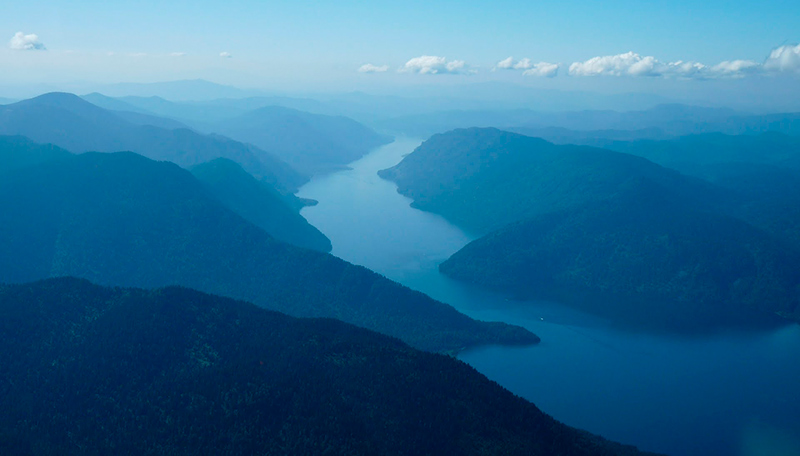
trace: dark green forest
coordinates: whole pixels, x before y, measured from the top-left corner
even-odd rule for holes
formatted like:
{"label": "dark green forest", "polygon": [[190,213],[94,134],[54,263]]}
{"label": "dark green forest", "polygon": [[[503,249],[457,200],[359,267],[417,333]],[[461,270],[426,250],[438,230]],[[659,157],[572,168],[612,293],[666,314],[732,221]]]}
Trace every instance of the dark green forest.
{"label": "dark green forest", "polygon": [[150,290],[99,287],[84,280],[62,278],[0,288],[0,410],[0,452],[4,455],[236,455],[309,454],[443,455],[634,455],[640,452],[558,423],[531,404],[485,378],[469,366],[450,357],[417,351],[397,340],[330,319],[296,319],[248,304],[176,287]]}
{"label": "dark green forest", "polygon": [[669,201],[664,190],[651,182],[644,181],[623,190],[617,197],[581,209],[547,214],[509,225],[469,244],[440,265],[440,270],[449,276],[525,298],[547,298],[620,321],[653,328],[686,331],[700,331],[723,326],[752,326],[778,323],[777,315],[800,319],[800,255],[766,233],[737,219],[712,213],[695,211]]}

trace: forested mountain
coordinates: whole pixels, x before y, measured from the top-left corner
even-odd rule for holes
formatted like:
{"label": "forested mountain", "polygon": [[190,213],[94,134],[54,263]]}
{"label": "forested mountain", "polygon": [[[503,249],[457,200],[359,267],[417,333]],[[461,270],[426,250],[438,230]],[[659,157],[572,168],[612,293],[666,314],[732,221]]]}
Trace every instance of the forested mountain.
{"label": "forested mountain", "polygon": [[719,133],[692,135],[662,140],[635,140],[621,137],[621,132],[581,132],[569,131],[556,134],[547,137],[562,142],[598,146],[642,157],[685,174],[704,179],[727,190],[734,198],[720,210],[762,228],[800,249],[800,160],[800,138],[773,132],[754,135],[727,135]]}
{"label": "forested mountain", "polygon": [[177,284],[248,301],[297,316],[332,317],[404,339],[415,347],[431,350],[457,350],[466,346],[489,343],[534,343],[538,338],[520,327],[475,321],[451,308],[369,271],[326,254],[283,244],[223,206],[188,172],[171,163],[153,161],[132,153],[88,153],[24,168],[0,178],[0,281],[15,283],[66,275],[85,278],[104,285],[155,287]]}
{"label": "forested mountain", "polygon": [[397,182],[401,193],[413,198],[415,207],[436,212],[484,237],[469,244],[440,266],[441,271],[453,277],[522,297],[552,299],[621,321],[668,329],[695,330],[723,325],[745,325],[780,315],[800,318],[800,255],[797,248],[800,230],[798,211],[800,180],[791,169],[798,158],[795,139],[777,133],[743,138],[714,134],[664,141],[619,142],[648,156],[696,175],[687,176],[633,155],[584,146],[554,145],[543,140],[492,129],[466,129],[433,136],[396,166],[380,174]]}
{"label": "forested mountain", "polygon": [[248,304],[176,287],[153,290],[103,288],[80,279],[60,278],[29,284],[0,287],[0,378],[0,452],[7,456],[48,454],[71,455],[271,455],[275,454],[478,455],[634,455],[642,453],[561,424],[456,359],[415,350],[397,340],[330,319],[296,319]]}
{"label": "forested mountain", "polygon": [[[94,105],[72,94],[60,93],[51,93],[0,108],[0,134],[25,136],[39,143],[50,143],[77,153],[88,151],[105,152],[132,151],[156,160],[172,161],[183,167],[188,167],[220,157],[230,159],[238,163],[251,174],[285,191],[292,192],[307,179],[278,158],[256,147],[222,137],[203,135],[188,129],[166,129],[155,126],[133,123],[114,113]],[[129,113],[128,118],[136,117],[141,121],[144,114]]]}
{"label": "forested mountain", "polygon": [[670,200],[667,191],[649,181],[643,180],[625,186],[616,197],[584,207],[542,215],[507,226],[469,244],[441,265],[440,270],[447,275],[525,298],[553,299],[615,320],[664,329],[696,331],[724,325],[751,326],[777,320],[776,314],[800,320],[800,255],[766,233],[740,220],[712,213],[695,211]]}
{"label": "forested mountain", "polygon": [[237,163],[221,158],[204,164],[197,165],[191,169],[192,174],[217,198],[226,206],[242,217],[263,229],[278,240],[298,246],[325,252],[331,251],[331,243],[329,239],[309,223],[298,213],[297,208],[301,206],[300,200],[292,195],[284,196],[264,182],[259,181],[245,171]]}
{"label": "forested mountain", "polygon": [[477,234],[484,234],[513,222],[545,213],[579,207],[614,196],[622,184],[643,177],[668,188],[675,199],[698,207],[705,207],[718,203],[722,197],[719,190],[701,180],[688,177],[635,156],[594,148],[568,145],[558,146],[540,139],[493,129],[472,128],[432,136],[395,167],[380,172],[380,176],[397,182],[399,192],[413,199],[415,207],[441,214],[457,224]]}
{"label": "forested mountain", "polygon": [[272,152],[295,168],[307,174],[312,174],[337,169],[359,158],[375,147],[391,142],[391,138],[377,133],[363,125],[347,117],[312,114],[275,105],[254,110],[245,114],[213,125],[214,131]]}
{"label": "forested mountain", "polygon": [[27,138],[20,136],[0,136],[0,174],[15,171],[27,167],[55,160],[71,158],[72,154],[64,149],[48,144],[39,144],[34,142]]}

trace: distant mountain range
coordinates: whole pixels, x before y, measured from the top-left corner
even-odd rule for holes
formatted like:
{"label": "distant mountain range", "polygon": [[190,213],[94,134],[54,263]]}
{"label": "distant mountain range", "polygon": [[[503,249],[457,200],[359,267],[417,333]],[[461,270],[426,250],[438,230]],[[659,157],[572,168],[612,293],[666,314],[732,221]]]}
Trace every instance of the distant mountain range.
{"label": "distant mountain range", "polygon": [[258,109],[214,125],[214,130],[229,137],[251,144],[272,152],[295,168],[309,175],[337,169],[361,157],[376,147],[391,142],[391,137],[380,135],[361,124],[345,117],[336,117],[311,114],[284,107],[271,106]]}
{"label": "distant mountain range", "polygon": [[569,138],[650,139],[661,139],[684,135],[715,132],[730,134],[753,134],[769,132],[777,132],[794,135],[800,134],[800,113],[783,113],[763,115],[749,115],[722,108],[709,108],[676,104],[663,104],[645,110],[629,111],[594,110],[578,111],[550,111],[526,109],[444,111],[406,116],[380,121],[380,127],[391,132],[426,138],[434,134],[460,128],[479,127],[492,127],[555,140],[560,143],[576,143]]}
{"label": "distant mountain range", "polygon": [[732,137],[714,134],[667,141],[620,142],[620,148],[695,170],[690,177],[633,155],[584,146],[560,145],[494,129],[464,129],[433,136],[399,164],[379,174],[398,183],[398,191],[414,199],[414,207],[436,212],[481,236],[441,265],[443,273],[520,297],[553,299],[621,321],[680,330],[700,330],[719,325],[751,325],[776,320],[775,314],[800,320],[800,251],[793,247],[800,238],[800,191],[800,173],[789,171],[800,155],[794,138],[777,134]]}
{"label": "distant mountain range", "polygon": [[61,278],[22,285],[0,286],[0,379],[0,453],[8,456],[44,454],[75,455],[251,455],[255,454],[506,455],[635,456],[645,453],[563,425],[454,358],[417,351],[394,339],[330,319],[297,319],[232,300],[175,287],[152,290],[104,288],[79,279]]}
{"label": "distant mountain range", "polygon": [[[156,160],[170,161],[184,167],[189,167],[220,157],[230,159],[238,163],[250,173],[287,192],[293,192],[308,179],[273,155],[250,145],[246,145],[223,137],[203,135],[185,128],[173,129],[134,123],[115,113],[98,107],[72,94],[60,93],[51,93],[0,108],[0,134],[25,136],[40,143],[50,143],[74,152],[96,151],[101,152],[132,151]],[[140,117],[145,114],[136,113]]]}
{"label": "distant mountain range", "polygon": [[[211,168],[195,170],[206,184],[172,163],[153,161],[132,153],[87,153],[63,158],[59,151],[57,159],[22,167],[13,149],[8,160],[16,162],[14,171],[3,174],[0,184],[0,282],[18,283],[58,276],[82,277],[104,285],[158,287],[177,284],[244,300],[297,316],[335,318],[401,338],[415,347],[433,351],[456,351],[469,346],[492,343],[527,344],[538,342],[538,338],[520,327],[474,321],[450,307],[404,287],[366,269],[345,262],[330,255],[285,244],[223,206],[223,202],[257,223],[270,202],[268,193],[255,189],[233,169],[220,169],[212,163]],[[307,243],[317,246],[321,239],[315,230],[307,229]],[[253,192],[253,201],[243,201],[243,193]],[[6,161],[4,150],[0,150],[0,163]]]}
{"label": "distant mountain range", "polygon": [[152,119],[164,119],[164,122],[185,123],[200,131],[221,134],[241,142],[252,144],[279,157],[296,169],[307,175],[339,169],[364,155],[375,147],[391,142],[391,137],[379,134],[350,118],[309,113],[275,104],[285,102],[296,105],[303,105],[302,100],[263,97],[240,100],[220,100],[208,102],[190,102],[178,103],[155,97],[144,98],[138,97],[112,98],[97,94],[89,94],[83,98],[102,107],[115,110],[116,114],[134,123],[156,125]]}
{"label": "distant mountain range", "polygon": [[125,83],[109,84],[98,87],[96,89],[112,97],[129,96],[140,96],[147,97],[156,96],[178,101],[193,101],[212,100],[224,98],[240,98],[265,95],[264,91],[243,89],[228,85],[220,84],[201,79],[180,80],[150,83]]}

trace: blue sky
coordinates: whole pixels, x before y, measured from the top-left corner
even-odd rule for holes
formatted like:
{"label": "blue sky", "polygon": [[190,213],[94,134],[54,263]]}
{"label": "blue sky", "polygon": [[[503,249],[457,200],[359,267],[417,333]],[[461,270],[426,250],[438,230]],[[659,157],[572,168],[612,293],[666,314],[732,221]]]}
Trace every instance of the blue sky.
{"label": "blue sky", "polygon": [[[773,48],[800,42],[800,2],[794,1],[594,1],[406,1],[402,2],[356,1],[317,2],[297,1],[104,1],[5,1],[0,16],[0,39],[9,43],[0,50],[0,84],[69,81],[153,81],[200,77],[250,87],[277,86],[296,89],[301,86],[347,90],[358,84],[410,85],[443,81],[517,81],[539,87],[652,86],[658,82],[631,82],[631,74],[683,78],[690,73],[678,73],[668,64],[680,61],[703,64],[702,79],[724,76],[744,77],[749,70],[738,65],[733,73],[710,69],[724,61],[764,63]],[[623,55],[630,51],[636,54],[628,59],[605,59],[584,67],[584,74],[601,74],[588,83],[569,71],[571,64],[595,58]],[[430,56],[444,58],[440,67],[419,65],[398,73],[412,58]],[[494,66],[511,55],[520,71],[499,71]],[[21,50],[32,34],[45,50]],[[360,74],[356,71],[366,63],[387,71]],[[547,72],[539,63],[558,65],[557,76]],[[451,61],[457,74],[445,74]],[[15,45],[13,38],[18,31],[24,33]],[[628,70],[643,59],[634,72]]]}

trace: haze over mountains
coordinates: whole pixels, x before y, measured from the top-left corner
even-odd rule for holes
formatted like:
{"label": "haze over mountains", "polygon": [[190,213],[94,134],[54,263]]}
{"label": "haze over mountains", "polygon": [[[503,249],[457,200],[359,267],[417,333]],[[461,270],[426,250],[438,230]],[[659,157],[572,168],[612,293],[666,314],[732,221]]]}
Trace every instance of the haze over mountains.
{"label": "haze over mountains", "polygon": [[86,100],[108,109],[133,122],[148,122],[156,127],[156,119],[163,119],[162,125],[185,122],[200,131],[221,134],[236,140],[256,146],[277,156],[307,176],[340,168],[362,156],[375,147],[390,142],[392,137],[379,134],[359,123],[341,115],[333,116],[309,113],[281,105],[286,102],[291,106],[317,105],[297,100],[274,97],[251,98],[242,100],[219,100],[204,102],[185,103],[174,102],[158,97],[126,97],[117,99],[94,93],[82,97]]}
{"label": "haze over mountains", "polygon": [[525,109],[503,110],[468,110],[446,111],[405,116],[384,120],[379,125],[389,131],[397,133],[425,137],[455,129],[473,127],[493,127],[539,137],[556,140],[560,143],[583,144],[580,140],[595,140],[599,138],[620,139],[658,139],[691,134],[714,132],[739,135],[772,132],[791,134],[800,134],[800,114],[794,112],[774,114],[754,115],[738,112],[725,108],[709,108],[676,104],[659,104],[648,109],[632,111],[595,110],[567,111]]}
{"label": "haze over mountains", "polygon": [[193,166],[220,157],[234,160],[255,176],[280,188],[291,190],[305,182],[306,178],[269,153],[226,138],[202,135],[188,129],[171,130],[148,125],[139,125],[127,121],[113,113],[91,104],[72,94],[52,93],[3,107],[0,111],[0,134],[25,136],[37,142],[53,144],[74,152],[94,151],[99,152],[130,151],[140,153],[153,159],[171,161],[185,167]]}
{"label": "haze over mountains", "polygon": [[[162,99],[138,86],[138,97],[124,91],[78,96],[59,92],[0,106],[0,284],[0,292],[3,332],[13,343],[0,352],[8,382],[0,384],[0,403],[9,413],[0,420],[0,454],[102,454],[112,447],[131,453],[144,442],[152,455],[257,451],[404,454],[641,454],[556,422],[457,361],[416,350],[453,354],[485,345],[534,346],[540,338],[521,326],[473,320],[449,305],[328,254],[335,245],[299,213],[302,207],[316,203],[292,194],[309,179],[340,170],[393,138],[383,133],[432,136],[397,165],[380,172],[420,209],[441,215],[477,238],[438,266],[444,275],[515,298],[549,300],[598,315],[638,331],[707,333],[725,328],[769,328],[800,317],[800,166],[798,114],[753,115],[735,110],[659,103],[664,100],[628,98],[636,111],[551,111],[514,106],[510,97],[487,110],[488,99],[450,100],[444,91],[427,100],[356,93],[305,99],[239,91],[196,99],[177,95]],[[105,438],[89,423],[107,422]],[[163,96],[180,85],[165,84]],[[51,396],[36,396],[56,384]]]}

